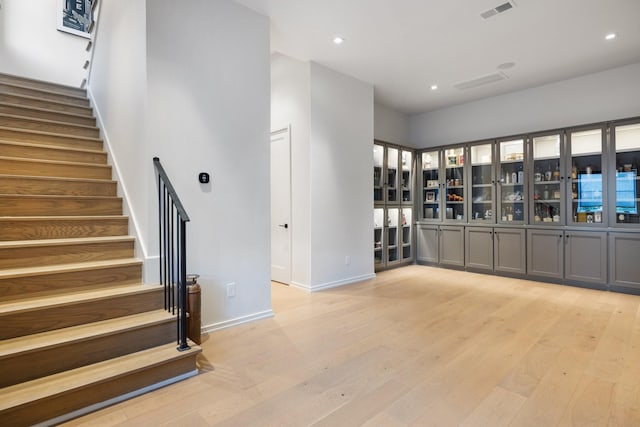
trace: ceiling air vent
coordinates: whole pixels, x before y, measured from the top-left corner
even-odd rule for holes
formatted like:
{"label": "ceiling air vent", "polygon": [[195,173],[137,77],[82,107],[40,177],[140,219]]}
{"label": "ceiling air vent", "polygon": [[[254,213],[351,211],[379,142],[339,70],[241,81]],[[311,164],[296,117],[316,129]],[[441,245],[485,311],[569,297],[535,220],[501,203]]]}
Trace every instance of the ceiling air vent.
{"label": "ceiling air vent", "polygon": [[497,15],[505,12],[515,7],[516,6],[515,1],[511,0],[486,11],[481,13],[480,16],[485,20]]}
{"label": "ceiling air vent", "polygon": [[496,82],[502,80],[508,79],[508,77],[505,73],[501,72],[496,72],[466,81],[460,82],[454,85],[454,87],[460,90],[465,90]]}

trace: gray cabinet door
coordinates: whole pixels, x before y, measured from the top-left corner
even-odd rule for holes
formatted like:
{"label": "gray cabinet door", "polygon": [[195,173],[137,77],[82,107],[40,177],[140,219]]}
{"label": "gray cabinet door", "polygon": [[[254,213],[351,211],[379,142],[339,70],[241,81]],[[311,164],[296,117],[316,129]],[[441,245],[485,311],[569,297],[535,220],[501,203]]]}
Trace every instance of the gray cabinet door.
{"label": "gray cabinet door", "polygon": [[417,226],[417,260],[422,262],[435,263],[439,263],[439,233],[438,226],[433,226],[421,224]]}
{"label": "gray cabinet door", "polygon": [[493,228],[479,227],[465,227],[465,264],[467,268],[491,271],[493,270]]}
{"label": "gray cabinet door", "polygon": [[606,273],[607,255],[606,232],[598,232],[566,231],[565,236],[565,278],[569,280],[602,284],[605,284],[607,280]]}
{"label": "gray cabinet door", "polygon": [[640,261],[638,256],[640,253],[640,234],[632,233],[609,233],[609,266],[610,276],[609,283],[613,285],[635,288],[640,288]]}
{"label": "gray cabinet door", "polygon": [[564,274],[564,253],[563,246],[564,236],[562,230],[545,230],[529,229],[527,235],[527,273],[530,275],[562,279]]}
{"label": "gray cabinet door", "polygon": [[464,245],[464,227],[446,226],[440,226],[440,249],[439,253],[440,257],[440,264],[452,266],[464,267],[465,250]]}
{"label": "gray cabinet door", "polygon": [[524,229],[508,228],[494,228],[494,267],[495,271],[520,274],[526,274],[526,252],[525,242],[526,238]]}

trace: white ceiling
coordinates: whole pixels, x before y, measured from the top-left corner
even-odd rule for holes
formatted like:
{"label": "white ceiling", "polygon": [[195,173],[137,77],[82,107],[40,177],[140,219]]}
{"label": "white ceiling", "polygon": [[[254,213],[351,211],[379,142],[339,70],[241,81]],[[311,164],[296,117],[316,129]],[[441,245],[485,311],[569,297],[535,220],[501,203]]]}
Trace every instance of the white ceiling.
{"label": "white ceiling", "polygon": [[[374,85],[376,102],[406,113],[424,112],[495,95],[519,90],[640,61],[640,0],[515,0],[516,7],[485,21],[479,14],[501,4],[507,0],[317,0],[235,0],[271,19],[271,49],[302,60],[310,60]],[[516,66],[505,71],[509,79],[466,90],[458,90],[452,85],[499,71],[497,65],[513,61]],[[338,47],[331,42],[334,35],[342,35],[347,41]],[[619,35],[615,40],[607,41],[603,38],[612,31]],[[431,84],[438,84],[439,90],[430,91]]]}

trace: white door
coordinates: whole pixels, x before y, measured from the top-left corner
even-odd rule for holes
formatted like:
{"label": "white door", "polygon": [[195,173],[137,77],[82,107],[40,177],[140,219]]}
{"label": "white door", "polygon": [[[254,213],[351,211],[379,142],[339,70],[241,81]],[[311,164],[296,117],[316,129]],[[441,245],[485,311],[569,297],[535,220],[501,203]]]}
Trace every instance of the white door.
{"label": "white door", "polygon": [[290,136],[289,127],[271,133],[271,179],[270,183],[271,195],[271,280],[289,284],[291,279],[291,225],[290,221],[291,205],[291,174],[290,151]]}

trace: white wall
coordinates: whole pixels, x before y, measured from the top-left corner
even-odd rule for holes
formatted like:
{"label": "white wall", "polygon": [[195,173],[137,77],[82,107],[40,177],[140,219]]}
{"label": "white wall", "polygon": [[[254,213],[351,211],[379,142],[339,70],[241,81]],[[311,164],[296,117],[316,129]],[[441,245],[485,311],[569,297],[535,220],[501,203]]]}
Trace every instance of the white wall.
{"label": "white wall", "polygon": [[374,135],[375,139],[400,145],[409,145],[409,116],[377,103],[374,106]]}
{"label": "white wall", "polygon": [[544,130],[635,116],[640,115],[640,63],[630,65],[504,95],[494,97],[410,117],[410,144],[415,147],[428,147]]}
{"label": "white wall", "polygon": [[0,11],[0,72],[73,86],[79,87],[87,74],[83,67],[85,61],[90,55],[86,51],[87,39],[67,33],[57,31],[56,16],[57,0],[2,0],[2,7]]}
{"label": "white wall", "polygon": [[311,160],[310,155],[310,64],[276,53],[271,56],[271,129],[274,131],[290,125],[291,150],[292,202],[291,230],[292,246],[292,284],[297,286],[307,288],[310,283],[311,256],[310,251],[310,223],[311,215],[310,198],[311,194],[310,177]]}
{"label": "white wall", "polygon": [[[371,85],[339,73],[312,62],[311,67],[311,270],[311,289],[315,290],[373,277],[373,260],[371,246],[371,219],[373,204],[371,193],[372,147],[374,132],[373,89]],[[350,256],[350,264],[346,266],[345,259]]]}
{"label": "white wall", "polygon": [[157,247],[157,236],[152,232],[156,222],[155,212],[149,212],[149,206],[156,201],[155,185],[150,146],[146,145],[147,106],[146,26],[140,24],[146,22],[146,0],[129,0],[126,9],[114,2],[104,2],[101,6],[99,31],[95,38],[95,53],[89,81],[88,91],[93,100],[95,113],[99,120],[109,157],[119,183],[119,194],[125,198],[125,212],[130,218],[130,232],[136,235],[136,255],[145,260],[145,280],[153,282],[158,280],[157,259],[152,258],[151,249]]}
{"label": "white wall", "polygon": [[[271,315],[270,287],[269,182],[269,92],[270,88],[269,41],[269,24],[266,18],[228,0],[190,0],[177,3],[169,0],[136,1],[131,16],[125,16],[131,11],[113,2],[105,2],[96,45],[96,57],[90,85],[127,189],[131,197],[131,207],[139,221],[150,259],[156,256],[157,205],[152,167],[152,156],[159,156],[192,220],[187,226],[188,272],[199,273],[203,292],[203,326],[209,330]],[[211,184],[199,184],[197,178],[200,171],[211,173]],[[225,298],[225,284],[236,283],[236,297]],[[133,32],[129,24],[140,27],[144,34]],[[115,64],[130,69],[120,72],[112,68]]]}

